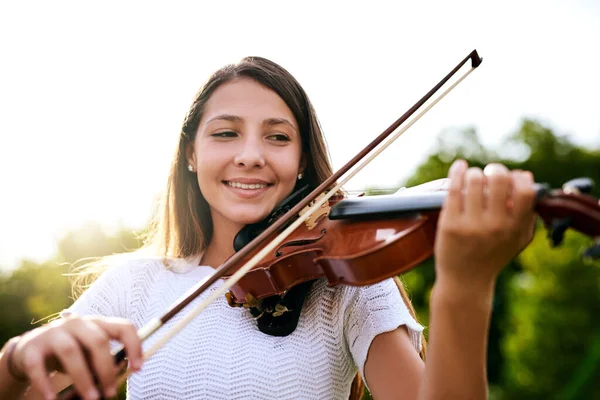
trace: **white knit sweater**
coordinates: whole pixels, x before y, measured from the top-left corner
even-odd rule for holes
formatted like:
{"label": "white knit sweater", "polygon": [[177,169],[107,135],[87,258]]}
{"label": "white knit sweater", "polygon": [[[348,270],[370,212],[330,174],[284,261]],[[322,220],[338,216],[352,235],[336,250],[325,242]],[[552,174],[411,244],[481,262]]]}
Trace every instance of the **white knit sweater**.
{"label": "white knit sweater", "polygon": [[[420,349],[420,333],[423,329],[410,315],[392,279],[367,287],[328,287],[324,279],[315,283],[306,299],[296,331],[285,337],[273,337],[260,332],[249,312],[242,308],[231,308],[223,297],[214,302],[191,323],[144,364],[142,370],[129,378],[127,389],[129,399],[348,399],[351,383],[358,370],[364,375],[364,365],[370,344],[375,336],[406,324],[415,348]],[[128,257],[108,269],[66,312],[123,317],[132,320],[138,328],[154,317],[159,317],[192,286],[213,272],[211,267],[192,265],[179,261],[166,268],[160,259],[134,259]],[[148,347],[181,317],[176,316],[143,344]],[[188,306],[188,310],[208,295],[205,293]],[[222,283],[218,281],[209,292]]]}

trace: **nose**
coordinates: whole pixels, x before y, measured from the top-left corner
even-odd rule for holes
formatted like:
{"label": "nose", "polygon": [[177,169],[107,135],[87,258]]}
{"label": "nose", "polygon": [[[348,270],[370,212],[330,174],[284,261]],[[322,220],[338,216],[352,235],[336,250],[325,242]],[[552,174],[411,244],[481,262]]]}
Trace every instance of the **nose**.
{"label": "nose", "polygon": [[255,167],[260,168],[264,167],[265,163],[264,152],[260,138],[246,137],[242,142],[240,147],[234,159],[234,163],[238,166],[242,167],[251,168]]}

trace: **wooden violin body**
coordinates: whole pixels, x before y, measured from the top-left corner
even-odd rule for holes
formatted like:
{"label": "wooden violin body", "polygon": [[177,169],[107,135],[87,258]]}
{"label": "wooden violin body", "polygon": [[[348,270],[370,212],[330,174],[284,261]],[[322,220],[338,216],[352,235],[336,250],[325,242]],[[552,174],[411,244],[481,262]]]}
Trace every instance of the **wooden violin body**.
{"label": "wooden violin body", "polygon": [[[244,303],[248,294],[257,299],[277,295],[283,295],[289,289],[299,283],[319,278],[326,278],[331,286],[342,284],[357,286],[372,284],[407,271],[432,255],[438,212],[432,211],[423,213],[414,212],[397,218],[378,218],[366,220],[322,218],[314,228],[310,229],[304,224],[298,229],[267,259],[260,263],[242,278],[230,290],[236,302]],[[248,260],[255,254],[250,253]]]}

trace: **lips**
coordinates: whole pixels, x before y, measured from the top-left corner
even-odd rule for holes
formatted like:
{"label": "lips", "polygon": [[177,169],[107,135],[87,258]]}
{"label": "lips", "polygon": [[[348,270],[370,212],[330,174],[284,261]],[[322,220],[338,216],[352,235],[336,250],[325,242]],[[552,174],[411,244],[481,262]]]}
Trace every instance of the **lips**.
{"label": "lips", "polygon": [[273,184],[263,180],[256,179],[238,178],[229,180],[223,180],[222,182],[227,188],[238,196],[242,198],[248,199],[253,198],[260,196],[270,188]]}
{"label": "lips", "polygon": [[258,189],[274,185],[270,182],[265,180],[253,178],[234,178],[230,179],[221,181],[227,185],[233,187],[245,189],[249,190],[252,189]]}
{"label": "lips", "polygon": [[225,181],[226,184],[231,187],[244,189],[249,190],[260,189],[265,188],[269,185],[265,183],[250,183],[252,184],[243,183],[235,181]]}

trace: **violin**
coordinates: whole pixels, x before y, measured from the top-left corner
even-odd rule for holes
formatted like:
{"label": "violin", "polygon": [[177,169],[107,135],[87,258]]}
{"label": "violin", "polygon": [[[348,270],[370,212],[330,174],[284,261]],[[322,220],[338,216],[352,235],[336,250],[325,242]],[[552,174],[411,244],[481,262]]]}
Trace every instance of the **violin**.
{"label": "violin", "polygon": [[[341,284],[356,286],[370,285],[408,271],[433,256],[437,220],[447,192],[443,190],[429,193],[412,193],[359,197],[332,201],[326,208],[326,214],[320,214],[317,222],[309,222],[296,229],[269,257],[264,259],[234,285],[231,289],[231,301],[242,304],[251,299],[257,300],[274,295],[282,295],[298,284],[313,279],[326,278],[330,286]],[[566,229],[571,228],[588,236],[600,238],[600,201],[589,194],[594,183],[589,179],[581,178],[567,182],[561,190],[549,190],[547,185],[535,184],[536,198],[535,209],[547,228],[553,247],[561,244]],[[594,258],[600,257],[600,241],[589,248],[584,255]],[[256,252],[250,252],[241,262],[247,262]]]}
{"label": "violin", "polygon": [[[342,185],[395,140],[483,61],[474,49],[467,57],[411,108],[351,160],[315,189],[303,188],[285,201],[264,221],[245,230],[239,237],[235,253],[209,277],[196,285],[163,315],[150,321],[137,332],[142,342],[221,278],[225,278],[223,284],[194,309],[180,319],[176,325],[143,354],[147,359],[213,301],[226,293],[230,305],[242,305],[260,313],[272,306],[270,320],[290,313],[279,301],[288,297],[302,300],[313,280],[326,277],[330,285],[368,285],[405,272],[432,256],[438,216],[446,195],[446,191],[353,198],[346,199],[339,195]],[[571,182],[561,190],[551,190],[542,184],[537,187],[536,209],[546,224],[551,228],[553,243],[559,244],[565,229],[572,228],[592,237],[600,237],[600,202],[588,193],[592,183],[584,179]],[[399,128],[470,59],[471,69],[406,125]],[[72,386],[58,394],[61,399],[79,399]],[[122,348],[114,354],[114,362],[121,365],[126,356]],[[599,257],[600,247],[598,243],[588,250],[593,257]]]}
{"label": "violin", "polygon": [[[250,308],[262,332],[282,337],[292,332],[296,327],[305,296],[310,285],[303,285],[324,277],[330,287],[341,284],[355,286],[369,285],[411,270],[433,255],[438,217],[447,194],[445,187],[426,194],[417,188],[396,194],[341,199],[336,198],[314,214],[314,220],[309,220],[291,233],[284,242],[234,284],[226,295],[230,305]],[[562,242],[566,229],[571,228],[588,236],[600,239],[600,201],[590,195],[593,183],[590,179],[581,178],[567,182],[561,190],[550,190],[546,184],[535,184],[536,199],[535,208],[545,225],[552,246],[557,246]],[[584,257],[600,260],[600,240],[584,253]],[[247,262],[256,254],[256,250],[241,260],[241,265]]]}

